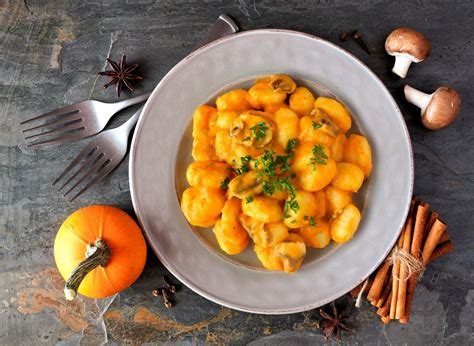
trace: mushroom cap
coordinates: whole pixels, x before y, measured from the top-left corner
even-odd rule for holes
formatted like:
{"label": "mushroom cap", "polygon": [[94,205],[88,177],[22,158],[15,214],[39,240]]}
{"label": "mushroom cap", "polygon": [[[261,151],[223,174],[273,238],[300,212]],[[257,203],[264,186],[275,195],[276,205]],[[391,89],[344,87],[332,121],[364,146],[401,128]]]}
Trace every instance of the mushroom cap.
{"label": "mushroom cap", "polygon": [[389,55],[409,55],[414,62],[421,62],[429,56],[431,49],[430,43],[424,35],[410,28],[398,28],[391,32],[387,38],[385,44],[385,49]]}
{"label": "mushroom cap", "polygon": [[425,127],[434,130],[446,127],[452,123],[457,117],[461,108],[461,99],[459,94],[453,89],[447,86],[441,86],[433,94],[430,101],[422,115],[422,121]]}

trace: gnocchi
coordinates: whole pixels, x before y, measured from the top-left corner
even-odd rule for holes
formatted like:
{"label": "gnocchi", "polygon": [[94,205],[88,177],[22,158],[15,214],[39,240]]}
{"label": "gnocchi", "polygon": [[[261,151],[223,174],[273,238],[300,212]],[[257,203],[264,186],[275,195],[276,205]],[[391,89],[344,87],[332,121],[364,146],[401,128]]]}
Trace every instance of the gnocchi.
{"label": "gnocchi", "polygon": [[189,187],[181,195],[181,209],[188,222],[196,227],[211,227],[220,249],[228,255],[236,255],[245,250],[252,240],[254,252],[264,268],[291,273],[299,269],[309,248],[320,249],[330,246],[331,242],[344,243],[352,239],[360,223],[361,213],[352,200],[353,194],[359,191],[372,170],[371,148],[366,138],[357,134],[345,135],[352,128],[352,119],[349,111],[341,102],[328,97],[315,95],[307,88],[297,85],[289,75],[276,74],[257,79],[256,83],[248,90],[240,89],[231,90],[217,97],[215,104],[198,106],[193,115],[193,140],[192,155],[195,161],[187,167],[186,176]]}

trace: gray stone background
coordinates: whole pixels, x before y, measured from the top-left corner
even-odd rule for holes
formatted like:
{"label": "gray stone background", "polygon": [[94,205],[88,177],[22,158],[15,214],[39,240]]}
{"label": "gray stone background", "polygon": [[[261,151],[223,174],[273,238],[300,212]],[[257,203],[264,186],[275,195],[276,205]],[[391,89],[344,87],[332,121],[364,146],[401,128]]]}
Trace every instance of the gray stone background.
{"label": "gray stone background", "polygon": [[[126,162],[94,189],[72,204],[66,203],[50,186],[51,181],[88,141],[28,151],[23,144],[18,125],[20,121],[64,105],[91,98],[113,102],[116,98],[113,89],[104,91],[95,73],[104,69],[107,55],[116,59],[125,52],[129,61],[140,63],[140,72],[147,78],[138,84],[135,94],[151,90],[170,68],[194,48],[218,16],[223,13],[235,18],[242,30],[258,28],[285,28],[307,32],[339,44],[362,60],[384,81],[399,104],[407,122],[412,140],[416,164],[415,193],[432,205],[449,225],[449,233],[456,246],[455,251],[429,266],[416,292],[412,317],[409,325],[394,323],[384,326],[368,304],[352,312],[349,321],[356,333],[344,335],[345,342],[367,344],[473,344],[474,296],[473,265],[474,184],[473,89],[474,67],[473,29],[474,5],[472,1],[234,1],[205,1],[105,0],[83,1],[0,0],[0,344],[27,345],[31,344],[168,343],[246,343],[283,345],[325,343],[324,338],[315,326],[317,311],[284,316],[260,316],[229,310],[208,301],[183,287],[178,294],[176,307],[168,311],[149,292],[161,284],[160,277],[166,271],[151,252],[143,275],[131,288],[112,298],[96,302],[81,298],[66,304],[61,291],[63,283],[54,266],[52,247],[56,231],[66,216],[79,207],[95,203],[111,204],[132,212]],[[421,126],[417,109],[404,101],[401,90],[405,82],[428,92],[443,84],[454,86],[462,95],[462,112],[455,124],[443,131],[431,132]],[[394,59],[386,55],[383,48],[384,39],[393,28],[411,26],[425,33],[432,43],[432,54],[426,62],[411,67],[406,82],[389,72]],[[369,57],[354,42],[338,43],[338,34],[354,28],[359,29],[373,53]],[[131,114],[132,109],[117,116],[112,125],[120,124]]]}

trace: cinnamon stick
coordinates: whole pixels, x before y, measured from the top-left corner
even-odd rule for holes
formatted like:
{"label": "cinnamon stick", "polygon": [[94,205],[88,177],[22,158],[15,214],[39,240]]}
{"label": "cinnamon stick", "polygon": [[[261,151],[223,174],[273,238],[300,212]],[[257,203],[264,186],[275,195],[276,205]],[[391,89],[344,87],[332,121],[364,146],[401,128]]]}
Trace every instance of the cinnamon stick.
{"label": "cinnamon stick", "polygon": [[[401,263],[400,269],[400,273],[398,283],[398,294],[396,299],[395,318],[398,319],[404,315],[405,310],[407,289],[408,270],[407,264]],[[410,252],[411,239],[412,235],[411,223],[410,221],[405,232],[403,242],[403,250]],[[392,307],[391,309],[391,319],[392,317]]]}
{"label": "cinnamon stick", "polygon": [[371,287],[368,293],[367,298],[371,303],[375,304],[380,297],[381,294],[389,272],[391,265],[389,261],[385,261],[379,268],[376,275],[374,279]]}
{"label": "cinnamon stick", "polygon": [[[392,293],[390,305],[390,318],[393,319],[395,318],[397,300],[398,296],[399,283],[400,267],[401,265],[400,260],[395,260],[394,267],[392,273],[393,280],[392,281]],[[410,210],[409,215],[406,222],[405,229],[403,230],[397,243],[398,248],[402,248],[404,244],[405,235],[408,231],[411,234],[412,225],[413,221],[413,216],[414,200],[412,203]]]}
{"label": "cinnamon stick", "polygon": [[381,316],[385,316],[389,317],[389,313],[390,309],[391,300],[393,293],[394,292],[390,292],[390,293],[382,307],[378,309],[377,314]]}
{"label": "cinnamon stick", "polygon": [[438,242],[438,245],[448,241],[450,240],[449,238],[449,234],[448,236],[447,232],[444,232],[441,236]]}
{"label": "cinnamon stick", "polygon": [[392,290],[393,275],[392,274],[389,278],[389,280],[385,286],[385,287],[380,297],[376,303],[375,306],[379,308],[383,306],[388,297]]}
{"label": "cinnamon stick", "polygon": [[[413,240],[412,245],[412,249],[411,254],[419,259],[422,258],[424,265],[427,264],[432,253],[442,234],[446,229],[446,225],[442,222],[437,219],[433,224],[427,236],[425,244],[423,248],[424,254],[420,254],[421,248],[421,244],[415,244],[415,239]],[[408,323],[410,314],[413,297],[416,286],[418,280],[418,276],[412,276],[409,280],[408,285],[406,303],[404,315],[400,317],[400,323]],[[428,241],[429,245],[427,247]]]}
{"label": "cinnamon stick", "polygon": [[424,234],[424,238],[426,237],[435,221],[439,218],[439,214],[437,212],[433,211],[429,213],[429,217],[427,222],[426,222]]}
{"label": "cinnamon stick", "polygon": [[430,258],[440,239],[443,233],[445,233],[446,228],[446,224],[441,221],[438,218],[434,223],[428,235],[423,248],[422,256],[423,264],[425,265],[429,262]]}
{"label": "cinnamon stick", "polygon": [[441,244],[437,246],[431,255],[430,260],[430,262],[435,260],[452,251],[453,251],[454,247],[453,243],[449,240],[448,241]]}

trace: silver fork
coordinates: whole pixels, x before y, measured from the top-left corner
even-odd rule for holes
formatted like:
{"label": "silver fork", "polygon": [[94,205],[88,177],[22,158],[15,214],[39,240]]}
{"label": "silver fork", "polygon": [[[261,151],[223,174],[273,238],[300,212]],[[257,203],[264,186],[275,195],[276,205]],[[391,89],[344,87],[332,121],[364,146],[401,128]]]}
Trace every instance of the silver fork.
{"label": "silver fork", "polygon": [[72,162],[68,165],[57,179],[51,184],[54,186],[82,161],[84,161],[80,167],[62,184],[58,191],[62,190],[77,177],[79,177],[76,181],[62,196],[67,197],[73,190],[77,190],[80,186],[85,185],[68,201],[71,202],[84,192],[91,186],[111,172],[123,159],[126,155],[128,150],[128,139],[130,132],[136,123],[143,108],[143,105],[133,116],[120,126],[100,133],[93,141],[86,146]]}
{"label": "silver fork", "polygon": [[[127,122],[120,126],[103,132],[96,137],[93,142],[87,145],[79,154],[65,169],[52,185],[56,185],[61,180],[71,173],[69,177],[60,187],[59,191],[63,190],[68,186],[67,190],[62,196],[67,198],[74,191],[80,190],[74,193],[69,202],[74,200],[89,188],[108,174],[120,163],[127,154],[128,146],[128,137],[132,128],[133,128],[137,121],[143,108],[142,106]],[[221,15],[213,25],[203,41],[199,44],[203,45],[217,39],[237,32],[238,28],[231,18]],[[72,173],[73,168],[76,170]]]}
{"label": "silver fork", "polygon": [[151,93],[147,93],[122,101],[114,103],[106,103],[94,100],[88,100],[60,108],[56,110],[27,120],[20,123],[20,125],[29,124],[41,120],[45,122],[40,125],[34,126],[22,130],[25,137],[27,147],[35,147],[50,144],[56,144],[65,142],[78,140],[98,133],[103,130],[111,118],[119,111],[130,106],[146,101]]}

